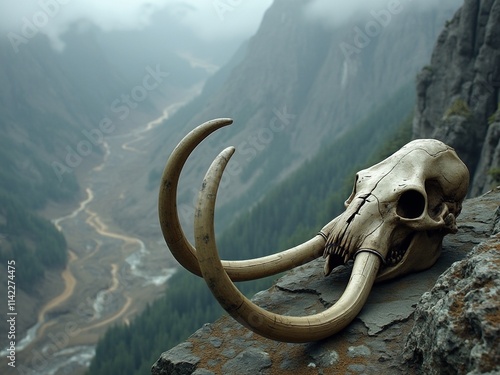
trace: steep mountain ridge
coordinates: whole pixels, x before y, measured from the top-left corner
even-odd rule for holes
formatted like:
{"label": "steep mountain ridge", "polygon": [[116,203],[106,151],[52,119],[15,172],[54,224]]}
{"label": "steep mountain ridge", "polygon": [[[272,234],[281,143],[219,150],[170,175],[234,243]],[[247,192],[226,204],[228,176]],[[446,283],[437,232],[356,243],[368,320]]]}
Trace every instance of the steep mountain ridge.
{"label": "steep mountain ridge", "polygon": [[[417,72],[428,60],[438,32],[453,10],[448,5],[430,10],[417,10],[410,7],[404,8],[372,37],[351,56],[348,64],[341,47],[347,44],[356,47],[359,30],[365,30],[367,23],[375,21],[368,11],[357,22],[329,28],[323,23],[305,16],[308,2],[277,0],[268,10],[257,33],[248,43],[244,58],[227,75],[221,87],[204,96],[197,107],[190,106],[190,117],[172,118],[158,128],[151,175],[159,176],[163,168],[167,157],[178,141],[198,124],[217,117],[231,117],[236,121],[234,125],[212,136],[193,155],[194,164],[189,160],[183,173],[179,198],[185,225],[190,225],[196,191],[210,160],[223,146],[234,145],[237,151],[232,161],[238,171],[231,176],[230,188],[224,188],[219,201],[221,205],[238,201],[241,207],[255,203],[275,183],[282,180],[305,160],[318,152],[322,146],[331,142],[406,84],[413,81]],[[156,197],[152,193],[150,197],[136,196],[138,216],[156,219]],[[221,216],[221,230],[232,218],[229,208],[226,215]]]}
{"label": "steep mountain ridge", "polygon": [[419,74],[417,85],[417,104],[413,127],[414,138],[430,137],[440,139],[454,147],[466,163],[471,171],[471,184],[470,195],[475,196],[485,192],[500,182],[500,175],[498,171],[500,164],[500,126],[498,117],[500,98],[500,0],[465,0],[464,5],[446,25],[439,37],[430,62]]}

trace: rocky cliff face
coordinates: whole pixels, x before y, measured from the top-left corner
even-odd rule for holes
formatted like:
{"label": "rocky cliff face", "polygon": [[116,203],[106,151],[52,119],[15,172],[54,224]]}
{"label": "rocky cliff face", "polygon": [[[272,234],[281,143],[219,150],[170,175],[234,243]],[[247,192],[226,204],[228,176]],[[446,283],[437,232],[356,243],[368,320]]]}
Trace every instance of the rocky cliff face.
{"label": "rocky cliff face", "polygon": [[[203,327],[182,344],[162,354],[151,370],[153,375],[274,374],[420,374],[496,374],[500,369],[500,350],[498,317],[500,313],[500,269],[499,265],[500,233],[500,188],[483,196],[466,201],[459,222],[459,233],[445,237],[442,256],[432,269],[396,280],[375,285],[363,310],[347,328],[335,336],[320,342],[304,344],[290,344],[271,341],[249,331],[227,316]],[[323,262],[318,260],[296,269],[277,281],[272,288],[256,295],[253,300],[262,307],[282,314],[295,315],[307,315],[324,310],[338,299],[349,277],[349,268],[338,269],[328,277],[323,276]]]}
{"label": "rocky cliff face", "polygon": [[[475,247],[465,259],[452,265],[438,280],[433,288],[422,296],[414,316],[415,324],[406,343],[405,355],[406,361],[415,362],[426,374],[443,373],[457,373],[478,374],[500,370],[500,349],[499,345],[500,329],[499,319],[500,315],[500,237],[496,235]],[[496,227],[493,232],[499,234],[498,219],[500,213],[497,209]]]}
{"label": "rocky cliff face", "polygon": [[437,138],[454,147],[471,171],[472,183],[470,194],[474,196],[488,191],[494,184],[499,182],[500,150],[499,98],[500,80],[500,0],[466,0],[463,6],[447,24],[440,36],[432,56],[431,63],[422,70],[418,77],[417,88],[417,106],[413,126],[414,138]]}

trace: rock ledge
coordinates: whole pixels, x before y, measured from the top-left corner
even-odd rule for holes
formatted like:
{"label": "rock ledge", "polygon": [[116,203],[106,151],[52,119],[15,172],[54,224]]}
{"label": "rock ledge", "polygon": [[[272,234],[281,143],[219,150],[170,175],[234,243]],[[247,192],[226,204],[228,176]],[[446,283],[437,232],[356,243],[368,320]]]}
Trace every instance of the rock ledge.
{"label": "rock ledge", "polygon": [[[396,280],[375,285],[365,307],[356,319],[344,330],[331,338],[318,342],[303,344],[290,344],[271,341],[249,331],[227,316],[203,327],[191,336],[187,341],[164,353],[152,368],[152,375],[167,375],[254,374],[275,375],[295,373],[300,374],[420,374],[498,374],[500,359],[499,337],[500,321],[499,275],[500,263],[500,188],[479,197],[467,200],[459,220],[459,233],[445,237],[442,256],[431,269]],[[305,315],[321,311],[336,301],[343,291],[349,276],[349,268],[338,269],[326,278],[322,274],[323,262],[316,260],[304,266],[296,268],[277,281],[273,287],[256,295],[253,300],[262,307],[282,314]]]}

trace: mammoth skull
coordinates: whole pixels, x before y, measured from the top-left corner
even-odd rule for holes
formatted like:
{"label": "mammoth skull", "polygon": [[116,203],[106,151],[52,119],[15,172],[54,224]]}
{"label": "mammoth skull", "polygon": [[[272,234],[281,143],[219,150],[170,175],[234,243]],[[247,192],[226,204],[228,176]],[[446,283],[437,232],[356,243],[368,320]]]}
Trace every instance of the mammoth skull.
{"label": "mammoth skull", "polygon": [[383,280],[426,269],[432,266],[439,256],[443,237],[449,233],[457,233],[456,218],[461,211],[461,204],[467,191],[468,183],[468,170],[452,149],[440,141],[432,139],[419,139],[411,142],[383,161],[357,173],[352,193],[345,203],[346,211],[324,229],[326,240],[325,255],[327,259],[325,270],[326,275],[336,266],[354,258],[361,251],[370,251],[381,259],[384,266],[377,276],[377,280]]}
{"label": "mammoth skull", "polygon": [[[218,186],[225,167],[235,150],[230,147],[221,152],[211,165],[202,184],[195,216],[195,248],[186,238],[180,225],[176,204],[179,175],[186,160],[195,147],[212,132],[233,122],[229,119],[219,119],[204,123],[188,134],[173,151],[167,162],[162,178],[159,196],[159,220],[165,240],[175,258],[189,271],[204,278],[215,297],[228,313],[248,328],[261,335],[276,340],[288,342],[305,342],[323,339],[345,328],[356,316],[365,304],[374,282],[389,279],[431,267],[439,256],[442,240],[446,234],[457,232],[456,220],[468,188],[469,172],[453,149],[436,140],[426,139],[412,141],[382,162],[357,173],[352,194],[345,203],[346,210],[328,224],[312,239],[293,248],[265,257],[242,261],[220,261],[216,245],[214,230],[214,209]],[[322,255],[326,258],[325,269],[326,274],[339,265],[354,260],[351,276],[343,295],[332,307],[320,313],[308,316],[284,316],[264,310],[246,298],[234,285],[233,281],[251,280],[276,274],[311,261]]]}

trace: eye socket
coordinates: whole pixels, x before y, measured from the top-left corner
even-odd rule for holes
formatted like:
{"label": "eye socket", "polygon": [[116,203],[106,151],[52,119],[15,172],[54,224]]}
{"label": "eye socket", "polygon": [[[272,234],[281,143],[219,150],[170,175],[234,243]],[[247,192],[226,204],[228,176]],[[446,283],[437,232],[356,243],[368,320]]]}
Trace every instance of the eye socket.
{"label": "eye socket", "polygon": [[424,213],[425,209],[425,197],[419,192],[415,190],[406,190],[400,197],[398,202],[396,211],[399,216],[403,218],[410,219],[415,219],[419,217]]}

